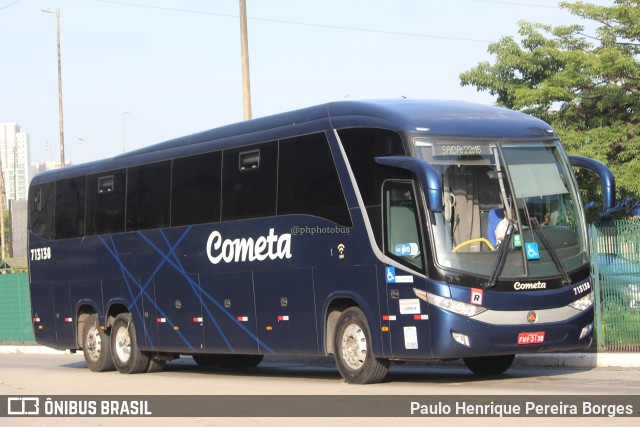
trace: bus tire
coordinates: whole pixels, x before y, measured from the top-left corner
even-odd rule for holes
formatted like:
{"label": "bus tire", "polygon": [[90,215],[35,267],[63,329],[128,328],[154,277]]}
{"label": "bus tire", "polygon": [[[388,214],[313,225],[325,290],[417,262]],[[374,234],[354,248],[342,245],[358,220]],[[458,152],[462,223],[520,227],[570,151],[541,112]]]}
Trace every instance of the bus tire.
{"label": "bus tire", "polygon": [[342,312],[336,324],[334,336],[334,356],[338,370],[346,382],[353,384],[365,384],[378,383],[386,377],[389,366],[389,360],[374,357],[371,347],[371,336],[366,317],[358,307],[351,307]]}
{"label": "bus tire", "polygon": [[99,319],[97,314],[92,314],[84,321],[83,340],[82,344],[84,357],[89,369],[94,372],[100,372],[111,371],[115,369],[112,357],[110,337],[105,331],[100,329]]}
{"label": "bus tire", "polygon": [[501,374],[510,368],[515,358],[515,355],[503,355],[499,356],[495,356],[473,357],[463,358],[465,365],[474,373],[478,375],[496,375]]}
{"label": "bus tire", "polygon": [[111,330],[111,346],[114,365],[119,372],[125,374],[133,374],[146,372],[149,368],[150,360],[149,356],[139,350],[134,323],[130,313],[121,313],[116,317]]}

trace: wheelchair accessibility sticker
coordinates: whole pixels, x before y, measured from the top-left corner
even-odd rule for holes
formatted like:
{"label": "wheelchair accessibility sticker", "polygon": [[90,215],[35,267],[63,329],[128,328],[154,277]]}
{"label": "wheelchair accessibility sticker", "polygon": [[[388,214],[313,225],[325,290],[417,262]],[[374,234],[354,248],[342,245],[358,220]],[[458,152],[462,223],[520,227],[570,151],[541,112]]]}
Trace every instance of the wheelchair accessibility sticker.
{"label": "wheelchair accessibility sticker", "polygon": [[395,267],[387,266],[385,268],[386,283],[390,284],[397,283],[413,283],[413,275],[396,275],[396,271]]}
{"label": "wheelchair accessibility sticker", "polygon": [[525,243],[525,248],[528,260],[536,260],[540,259],[540,255],[538,247],[538,244],[534,242],[530,243]]}

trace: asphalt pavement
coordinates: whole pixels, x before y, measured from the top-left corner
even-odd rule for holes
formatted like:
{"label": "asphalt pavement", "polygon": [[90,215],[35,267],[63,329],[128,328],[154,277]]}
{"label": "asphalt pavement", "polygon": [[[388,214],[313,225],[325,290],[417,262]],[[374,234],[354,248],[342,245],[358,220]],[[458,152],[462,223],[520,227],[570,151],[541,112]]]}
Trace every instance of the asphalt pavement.
{"label": "asphalt pavement", "polygon": [[[523,355],[517,355],[513,366],[522,367],[555,367],[578,368],[640,368],[640,353],[616,353],[592,352],[551,353],[546,353]],[[68,352],[55,350],[44,346],[34,345],[0,345],[0,354],[63,354]],[[332,357],[265,356],[265,361],[279,362],[294,362],[322,364],[334,364]],[[430,363],[443,364],[454,364],[463,363],[459,360],[452,361],[434,361]],[[81,358],[83,353],[79,351],[75,354]]]}

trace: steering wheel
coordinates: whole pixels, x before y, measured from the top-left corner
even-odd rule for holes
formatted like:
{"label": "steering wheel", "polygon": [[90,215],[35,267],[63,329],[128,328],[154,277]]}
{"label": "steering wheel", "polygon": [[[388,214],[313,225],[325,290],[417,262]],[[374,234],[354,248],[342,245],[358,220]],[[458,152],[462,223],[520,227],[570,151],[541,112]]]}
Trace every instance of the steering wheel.
{"label": "steering wheel", "polygon": [[485,238],[475,238],[463,242],[457,245],[452,251],[452,252],[456,252],[461,248],[465,246],[469,245],[473,243],[480,242],[486,244],[493,252],[495,249],[491,243]]}

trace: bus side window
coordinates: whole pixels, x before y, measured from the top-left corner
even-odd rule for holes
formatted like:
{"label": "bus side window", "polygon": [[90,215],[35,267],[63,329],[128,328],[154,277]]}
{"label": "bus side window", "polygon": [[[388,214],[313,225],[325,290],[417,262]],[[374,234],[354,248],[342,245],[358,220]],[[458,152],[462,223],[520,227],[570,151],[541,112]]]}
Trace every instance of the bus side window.
{"label": "bus side window", "polygon": [[30,193],[29,213],[30,229],[35,235],[47,239],[52,239],[54,236],[54,221],[55,199],[55,183],[51,183],[33,187]]}
{"label": "bus side window", "polygon": [[125,204],[126,171],[122,169],[107,173],[96,175],[91,175],[87,177],[86,208],[86,220],[85,235],[91,235],[124,232]]}
{"label": "bus side window", "polygon": [[171,161],[165,161],[129,168],[127,172],[126,226],[126,230],[139,230],[165,227],[169,226],[171,173]]}
{"label": "bus side window", "polygon": [[213,152],[188,157],[178,158],[173,161],[172,193],[171,202],[171,226],[179,226],[216,222],[220,221],[220,211],[221,191],[220,187],[221,177],[221,152]]}
{"label": "bus side window", "polygon": [[85,206],[85,176],[59,181],[56,185],[55,226],[55,238],[59,239],[76,237],[80,237],[84,235]]}
{"label": "bus side window", "polygon": [[420,236],[420,231],[417,206],[415,200],[412,182],[402,181],[386,181],[383,187],[384,203],[385,253],[392,258],[410,267],[423,271],[424,267],[422,251],[422,242]]}
{"label": "bus side window", "polygon": [[223,162],[222,221],[272,216],[276,215],[277,172],[277,140],[265,143],[223,151]]}
{"label": "bus side window", "polygon": [[401,137],[398,133],[382,129],[354,128],[356,129],[345,129],[338,131],[339,136],[342,143],[368,215],[378,248],[383,249],[382,244],[381,193],[382,182],[386,179],[400,179],[407,178],[406,172],[380,165],[375,162],[375,157],[382,156],[405,155],[406,153]]}
{"label": "bus side window", "polygon": [[351,218],[346,204],[344,195],[325,133],[309,135],[281,140],[279,147],[278,200],[278,215],[303,214],[321,217],[347,227],[352,226]]}

